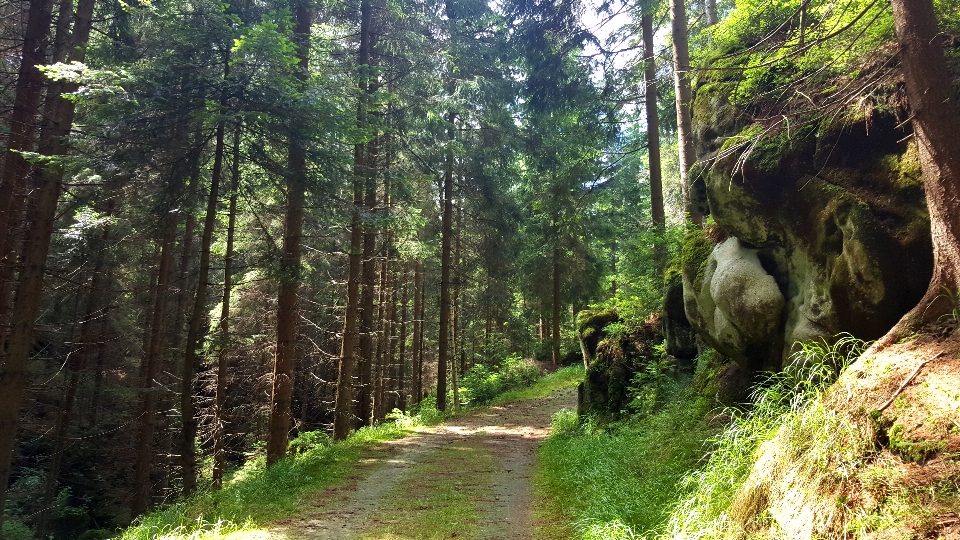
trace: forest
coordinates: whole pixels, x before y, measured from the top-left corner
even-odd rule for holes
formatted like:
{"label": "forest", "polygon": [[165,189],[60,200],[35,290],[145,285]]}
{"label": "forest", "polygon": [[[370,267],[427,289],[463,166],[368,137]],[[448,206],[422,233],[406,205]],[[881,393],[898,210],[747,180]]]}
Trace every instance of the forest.
{"label": "forest", "polygon": [[[0,4],[0,390],[0,539],[197,538],[960,538],[960,158],[960,0],[241,0],[12,0]],[[381,503],[386,530],[344,521],[343,537],[308,534],[288,521],[351,477],[358,493],[381,493],[354,477],[413,435],[430,449],[416,464],[461,472],[464,502],[425,502],[406,515],[400,494]],[[533,478],[503,499],[533,514],[489,518],[497,460]],[[523,432],[491,451],[487,413]],[[350,515],[372,512],[358,496],[324,504]],[[436,517],[410,517],[430,506]]]}

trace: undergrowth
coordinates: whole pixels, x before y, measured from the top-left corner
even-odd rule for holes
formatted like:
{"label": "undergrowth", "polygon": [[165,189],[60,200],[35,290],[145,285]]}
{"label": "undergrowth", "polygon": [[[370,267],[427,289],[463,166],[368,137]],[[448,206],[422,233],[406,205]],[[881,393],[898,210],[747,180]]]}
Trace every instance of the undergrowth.
{"label": "undergrowth", "polygon": [[[571,523],[565,537],[583,539],[697,539],[720,538],[736,525],[730,515],[731,505],[754,465],[760,446],[776,437],[784,425],[803,429],[785,429],[783,433],[815,433],[816,437],[783,441],[785,447],[798,454],[801,467],[814,468],[828,459],[857,459],[862,449],[849,444],[854,428],[827,410],[821,399],[823,392],[862,351],[864,343],[844,335],[832,345],[824,341],[803,344],[792,359],[792,366],[755,387],[750,408],[709,412],[709,406],[687,389],[674,386],[658,408],[613,424],[600,425],[591,417],[578,417],[574,411],[562,410],[554,416],[554,433],[541,450],[541,467],[536,486],[547,502],[547,512]],[[719,432],[703,421],[706,412],[712,417],[729,419],[728,426]],[[641,396],[641,384],[634,391]],[[659,376],[654,383],[663,387]]]}
{"label": "undergrowth", "polygon": [[691,402],[686,391],[674,387],[671,396],[657,412],[606,425],[599,425],[591,417],[579,418],[574,410],[561,410],[553,416],[553,435],[541,448],[536,489],[547,502],[546,512],[572,524],[572,530],[559,532],[557,538],[609,539],[634,538],[640,532],[656,527],[664,520],[676,497],[675,484],[701,459],[704,442],[712,431],[701,420],[706,410],[705,402]]}

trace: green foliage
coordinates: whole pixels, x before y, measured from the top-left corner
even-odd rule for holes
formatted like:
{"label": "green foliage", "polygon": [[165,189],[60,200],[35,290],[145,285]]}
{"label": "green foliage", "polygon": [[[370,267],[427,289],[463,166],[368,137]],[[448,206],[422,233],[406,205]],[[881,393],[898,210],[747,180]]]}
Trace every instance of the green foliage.
{"label": "green foliage", "polygon": [[34,538],[34,534],[32,530],[21,522],[7,518],[3,523],[1,536],[6,540],[30,540]]}
{"label": "green foliage", "polygon": [[307,452],[315,448],[329,445],[333,442],[331,437],[324,431],[310,431],[301,433],[294,439],[288,443],[288,451],[290,455],[296,456]]}
{"label": "green foliage", "polygon": [[839,3],[823,0],[808,2],[802,28],[799,21],[798,3],[786,0],[737,0],[736,6],[724,20],[703,32],[702,41],[696,49],[700,62],[742,70],[735,75],[740,80],[730,100],[743,105],[755,103],[758,98],[780,99],[776,94],[797,81],[823,85],[833,76],[854,72],[862,58],[893,38],[892,16],[887,4],[870,0],[849,0]]}
{"label": "green foliage", "polygon": [[628,395],[630,402],[627,407],[628,412],[645,416],[652,414],[661,407],[669,395],[675,395],[678,389],[678,383],[672,375],[676,367],[672,359],[668,359],[665,353],[665,343],[654,347],[655,355],[647,361],[639,372],[634,375],[628,387]]}
{"label": "green foliage", "polygon": [[582,365],[578,364],[562,368],[546,376],[540,378],[531,386],[516,388],[509,390],[498,396],[490,403],[499,404],[541,398],[545,397],[563,388],[575,386],[583,380],[585,373]]}
{"label": "green foliage", "polygon": [[461,402],[474,405],[481,405],[489,403],[497,396],[508,390],[525,386],[529,386],[538,380],[541,375],[539,368],[534,364],[516,355],[507,358],[498,366],[492,368],[482,364],[477,364],[464,373],[460,381]]}
{"label": "green foliage", "polygon": [[[658,538],[721,538],[733,525],[728,511],[735,495],[754,465],[760,446],[780,433],[793,434],[800,439],[780,441],[812,467],[822,467],[823,460],[841,456],[853,458],[863,449],[855,445],[839,448],[845,441],[856,440],[852,433],[855,429],[826,409],[821,399],[823,391],[836,380],[842,370],[864,350],[865,344],[849,336],[843,336],[832,345],[823,340],[806,344],[793,356],[794,362],[784,372],[770,375],[767,381],[756,388],[752,396],[752,406],[745,412],[733,409],[726,411],[732,418],[730,425],[711,442],[712,451],[706,465],[685,475],[682,483],[684,494],[671,513],[668,523]],[[806,429],[793,429],[802,425]]]}
{"label": "green foliage", "polygon": [[560,410],[552,418],[553,434],[540,450],[540,470],[536,480],[537,489],[547,500],[547,511],[574,524],[571,537],[583,539],[604,539],[637,538],[643,533],[660,525],[668,515],[676,496],[676,483],[701,459],[704,442],[713,431],[700,421],[705,410],[683,390],[676,389],[665,399],[661,407],[644,416],[637,416],[620,422],[599,426],[592,417],[578,417],[574,411]]}

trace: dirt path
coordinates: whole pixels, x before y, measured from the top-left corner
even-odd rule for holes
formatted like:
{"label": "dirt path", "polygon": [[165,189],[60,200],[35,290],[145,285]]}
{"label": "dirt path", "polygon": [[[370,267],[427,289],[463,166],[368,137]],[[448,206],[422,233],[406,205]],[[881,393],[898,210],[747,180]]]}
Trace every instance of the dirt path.
{"label": "dirt path", "polygon": [[364,460],[349,485],[322,492],[302,503],[303,510],[298,516],[279,522],[271,534],[274,538],[305,539],[374,539],[387,540],[439,538],[496,539],[533,539],[533,522],[531,514],[533,498],[532,482],[538,447],[549,433],[551,415],[559,409],[576,405],[575,389],[567,388],[540,399],[480,409],[438,426],[420,429],[416,435],[384,444]]}

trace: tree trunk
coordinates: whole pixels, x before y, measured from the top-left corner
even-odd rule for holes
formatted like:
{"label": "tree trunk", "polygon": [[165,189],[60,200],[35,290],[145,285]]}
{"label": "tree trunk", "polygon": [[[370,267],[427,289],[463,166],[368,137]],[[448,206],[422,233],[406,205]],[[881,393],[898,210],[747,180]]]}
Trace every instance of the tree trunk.
{"label": "tree trunk", "polygon": [[[195,491],[197,479],[196,454],[195,450],[197,431],[197,421],[194,400],[194,386],[196,353],[201,341],[202,325],[206,311],[206,298],[209,285],[210,255],[213,233],[216,222],[219,199],[219,189],[222,172],[225,144],[225,125],[221,119],[217,126],[213,168],[209,193],[201,238],[198,283],[188,329],[187,340],[181,375],[181,417],[182,429],[180,451],[183,484],[182,489],[183,495],[188,496]],[[224,78],[229,77],[229,63],[225,63]]]}
{"label": "tree trunk", "polygon": [[554,365],[559,365],[561,361],[560,354],[560,322],[561,300],[561,252],[560,245],[559,216],[554,214],[552,221],[552,227],[554,235],[554,246],[552,254],[552,333],[552,360]]}
{"label": "tree trunk", "polygon": [[924,323],[936,320],[953,309],[948,296],[960,289],[960,155],[955,148],[960,138],[960,117],[938,33],[937,22],[933,4],[930,0],[891,0],[907,92],[910,103],[912,123],[919,153],[928,208],[930,214],[934,256],[934,272],[926,293],[919,303],[878,343],[877,348],[885,347],[914,332]]}
{"label": "tree trunk", "polygon": [[[359,300],[361,273],[363,262],[363,234],[362,219],[364,199],[365,157],[365,144],[357,143],[354,148],[353,208],[352,212],[347,293],[334,414],[334,440],[343,440],[348,436],[352,423],[352,391],[359,310]],[[369,64],[370,0],[362,0],[361,5],[361,25],[358,64],[364,66]],[[366,77],[362,72],[359,78],[360,96],[357,113],[357,125],[362,128],[365,124],[366,105],[364,101],[368,86]]]}
{"label": "tree trunk", "polygon": [[397,380],[398,408],[402,411],[406,411],[406,390],[405,386],[406,370],[406,349],[407,327],[409,283],[409,264],[405,264],[402,276],[402,289],[400,302],[401,306],[399,328],[399,344],[398,373]]}
{"label": "tree trunk", "polygon": [[[447,150],[445,169],[442,188],[442,198],[441,276],[440,307],[440,323],[438,343],[437,408],[441,411],[446,411],[446,398],[447,386],[446,373],[449,356],[449,336],[451,313],[450,279],[451,273],[451,243],[453,232],[453,206],[452,201],[453,193],[453,152],[452,147]],[[455,113],[451,112],[447,116],[450,142],[454,139],[454,129]]]}
{"label": "tree trunk", "polygon": [[462,337],[460,333],[460,295],[462,283],[460,263],[461,257],[462,207],[457,203],[456,211],[454,239],[453,271],[454,277],[452,285],[453,289],[453,319],[451,331],[453,344],[451,366],[455,410],[460,410],[461,402],[459,390],[459,376],[462,372],[462,366],[457,363],[457,352]]}
{"label": "tree trunk", "polygon": [[704,0],[704,6],[706,22],[706,26],[710,26],[714,25],[718,23],[718,15],[717,11],[716,0]]}
{"label": "tree trunk", "polygon": [[666,263],[667,255],[665,239],[663,235],[665,231],[665,215],[662,180],[658,108],[658,94],[656,84],[656,73],[653,24],[653,15],[645,13],[641,20],[643,46],[644,56],[646,63],[644,75],[645,83],[645,106],[647,127],[648,159],[651,196],[651,213],[654,231],[657,236],[655,248],[655,263],[658,278],[662,278]]}
{"label": "tree trunk", "polygon": [[[52,17],[52,0],[31,0],[22,48],[7,142],[7,151],[4,156],[2,174],[0,178],[0,350],[5,340],[11,316],[9,310],[17,252],[16,239],[26,194],[27,180],[31,166],[20,152],[33,150],[37,130],[36,121],[39,111],[41,96],[46,80],[37,67],[46,63],[46,51]],[[7,449],[6,429],[7,401],[0,397],[0,479],[0,527],[2,523],[7,480],[9,473],[4,465],[8,458],[7,454],[12,451],[12,433],[10,439],[10,450]],[[12,414],[19,414],[19,398],[16,402],[17,411]]]}
{"label": "tree trunk", "polygon": [[385,325],[385,310],[390,286],[389,281],[390,277],[388,260],[386,257],[381,264],[380,283],[378,294],[378,303],[376,329],[377,343],[372,383],[373,387],[373,415],[372,424],[375,424],[383,419],[384,411],[384,378],[385,374],[384,363],[384,358],[387,348],[386,342],[388,337]]}
{"label": "tree trunk", "polygon": [[[295,128],[298,119],[291,118],[287,178],[287,206],[285,215],[283,251],[281,258],[281,280],[278,295],[277,322],[277,342],[273,374],[273,385],[267,447],[267,465],[271,465],[285,457],[288,441],[296,350],[295,345],[298,312],[297,299],[301,270],[301,247],[305,197],[306,169],[306,149]],[[308,74],[309,50],[312,13],[307,0],[298,0],[294,7],[295,25],[294,36],[299,62],[297,76],[301,85],[305,85]]]}
{"label": "tree trunk", "polygon": [[[18,286],[10,321],[12,325],[6,344],[6,360],[0,367],[0,531],[4,508],[21,401],[28,379],[27,367],[36,318],[39,311],[43,281],[63,175],[61,164],[52,163],[41,167],[32,176],[37,182],[33,207],[28,215],[28,227],[24,244],[23,263],[18,279]],[[36,66],[43,61],[43,50],[51,18],[49,2],[36,7],[32,1],[22,57],[21,75],[27,76],[25,95],[35,90],[38,98],[43,83]],[[66,137],[71,129],[74,115],[74,104],[57,93],[50,97],[51,106],[43,127],[42,139],[49,141],[38,149],[43,155],[63,156],[68,148]],[[78,3],[68,60],[83,62],[93,11],[93,0],[83,0]],[[14,150],[20,144],[31,146],[33,131],[30,126],[39,103],[31,96],[21,96],[21,82],[18,78],[16,99],[23,97],[25,101],[22,105],[30,109],[30,114],[21,118],[23,125],[12,125],[8,148]],[[11,174],[25,174],[29,167],[18,154],[8,153],[4,169],[3,186],[10,185],[11,192],[0,191],[0,204],[12,203],[17,196],[18,177],[7,177],[9,167]],[[56,89],[72,93],[78,87],[74,84],[58,84]],[[0,228],[0,238],[11,238],[11,230]],[[5,311],[7,298],[0,296],[0,313]],[[18,100],[12,116],[16,119],[21,104]],[[0,254],[5,253],[12,244],[0,247]],[[0,333],[0,347],[4,341]]]}
{"label": "tree trunk", "polygon": [[226,384],[228,373],[228,357],[230,338],[229,328],[232,279],[237,200],[240,180],[240,148],[242,123],[238,121],[235,126],[233,142],[233,155],[226,246],[224,261],[224,278],[219,327],[220,334],[217,358],[217,374],[214,407],[214,437],[212,480],[212,488],[221,489],[226,462],[225,445],[228,416],[226,410]]}
{"label": "tree trunk", "polygon": [[411,357],[412,361],[412,389],[413,397],[412,404],[419,404],[422,394],[422,368],[420,362],[422,357],[421,352],[421,337],[423,330],[423,322],[421,312],[421,304],[423,287],[423,283],[421,265],[421,261],[414,261],[414,285],[413,328]]}
{"label": "tree trunk", "polygon": [[387,398],[385,399],[386,407],[386,411],[389,412],[396,408],[398,403],[397,394],[397,360],[398,308],[398,296],[397,289],[400,285],[399,274],[391,271],[390,308],[389,322],[388,353],[386,356],[387,377],[386,384]]}
{"label": "tree trunk", "polygon": [[689,174],[696,160],[695,155],[691,121],[692,94],[689,77],[690,68],[687,23],[684,0],[670,0],[672,29],[673,53],[673,66],[675,86],[678,129],[677,136],[683,205],[690,220],[697,225],[703,225],[703,217],[692,202],[692,180]]}
{"label": "tree trunk", "polygon": [[419,314],[420,324],[420,330],[418,338],[418,349],[417,368],[418,370],[416,375],[417,381],[418,394],[416,400],[417,404],[421,402],[424,396],[423,387],[423,381],[424,361],[425,349],[424,345],[425,341],[425,326],[426,320],[425,316],[426,308],[426,284],[422,282],[420,293],[420,310]]}
{"label": "tree trunk", "polygon": [[150,332],[141,367],[140,389],[142,394],[142,399],[138,417],[138,423],[133,491],[131,502],[131,517],[135,518],[146,511],[151,491],[150,476],[153,460],[152,448],[155,431],[155,417],[159,395],[159,389],[155,384],[160,362],[162,337],[164,330],[172,269],[174,242],[176,223],[172,214],[168,213],[163,218],[161,229],[160,251]]}

